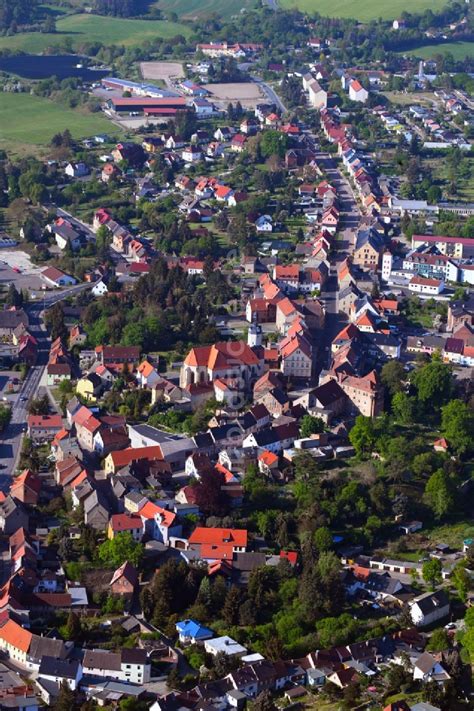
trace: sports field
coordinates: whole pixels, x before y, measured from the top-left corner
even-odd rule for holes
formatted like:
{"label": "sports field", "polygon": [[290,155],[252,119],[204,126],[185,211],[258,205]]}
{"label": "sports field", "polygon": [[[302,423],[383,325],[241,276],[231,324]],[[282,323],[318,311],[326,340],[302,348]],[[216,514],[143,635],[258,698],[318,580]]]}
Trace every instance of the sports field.
{"label": "sports field", "polygon": [[55,133],[64,131],[67,127],[71,132],[73,137],[79,139],[99,133],[117,134],[119,130],[100,114],[83,113],[79,110],[65,108],[47,99],[24,94],[1,93],[0,98],[0,148],[15,153],[25,154],[48,144]]}
{"label": "sports field", "polygon": [[428,9],[435,10],[442,8],[447,4],[447,0],[412,0],[408,2],[404,0],[356,0],[278,0],[279,6],[286,8],[296,7],[301,10],[310,13],[317,12],[324,16],[334,17],[353,18],[362,21],[369,21],[373,19],[396,19],[403,11],[416,12],[422,12]]}
{"label": "sports field", "polygon": [[474,57],[474,43],[468,42],[445,42],[447,43],[434,44],[413,49],[409,52],[405,52],[405,54],[410,54],[425,59],[433,58],[436,54],[445,54],[450,53],[453,55],[454,59],[459,61],[465,59],[465,57]]}
{"label": "sports field", "polygon": [[31,53],[38,53],[51,46],[59,44],[66,38],[70,38],[75,49],[86,42],[100,42],[107,45],[116,44],[128,46],[137,46],[142,45],[144,41],[153,39],[157,37],[169,38],[178,35],[189,36],[191,32],[190,28],[183,24],[165,21],[126,19],[85,14],[76,14],[58,18],[56,25],[57,32],[53,34],[33,33],[27,33],[6,37],[0,37],[0,49],[16,49]]}

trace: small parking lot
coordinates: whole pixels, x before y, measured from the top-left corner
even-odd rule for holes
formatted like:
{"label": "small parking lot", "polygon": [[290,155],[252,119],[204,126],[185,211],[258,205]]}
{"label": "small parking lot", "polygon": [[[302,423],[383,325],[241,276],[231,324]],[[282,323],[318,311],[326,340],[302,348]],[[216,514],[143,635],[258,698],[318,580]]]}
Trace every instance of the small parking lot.
{"label": "small parking lot", "polygon": [[16,371],[0,370],[0,401],[7,401],[14,402],[21,387],[20,373]]}
{"label": "small parking lot", "polygon": [[26,289],[29,290],[41,289],[44,282],[41,276],[41,268],[32,264],[30,257],[26,252],[19,250],[0,250],[0,286],[7,287],[13,282],[18,290]]}

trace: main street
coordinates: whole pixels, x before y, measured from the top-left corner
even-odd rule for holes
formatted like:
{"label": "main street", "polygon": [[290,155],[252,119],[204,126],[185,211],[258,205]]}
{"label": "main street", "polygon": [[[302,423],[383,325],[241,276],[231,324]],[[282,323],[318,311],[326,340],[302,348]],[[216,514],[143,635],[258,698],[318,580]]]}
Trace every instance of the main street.
{"label": "main street", "polygon": [[38,340],[38,356],[36,364],[29,369],[18,395],[11,401],[12,409],[11,421],[0,437],[0,490],[7,490],[17,465],[23,436],[26,429],[29,402],[35,395],[43,378],[48,360],[50,344],[50,338],[43,321],[44,311],[56,303],[63,300],[69,296],[93,285],[91,284],[81,284],[57,292],[45,294],[43,299],[30,303],[27,308],[31,334]]}
{"label": "main street", "polygon": [[340,219],[342,239],[337,242],[337,248],[330,260],[330,276],[323,288],[320,297],[324,305],[326,314],[325,327],[321,335],[318,362],[318,373],[330,365],[330,346],[334,338],[347,322],[347,317],[338,310],[338,292],[337,265],[354,251],[357,232],[359,228],[361,219],[361,213],[349,182],[338,167],[333,157],[328,153],[316,150],[316,138],[311,136],[310,141],[316,153],[316,162],[325,171],[326,180],[336,188],[341,221]]}

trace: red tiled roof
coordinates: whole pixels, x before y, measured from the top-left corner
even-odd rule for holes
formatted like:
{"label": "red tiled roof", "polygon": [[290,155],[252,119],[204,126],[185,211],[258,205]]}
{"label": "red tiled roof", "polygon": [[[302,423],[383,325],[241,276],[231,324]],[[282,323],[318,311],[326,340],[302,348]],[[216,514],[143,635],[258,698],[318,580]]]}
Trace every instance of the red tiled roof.
{"label": "red tiled roof", "polygon": [[265,449],[258,457],[258,459],[264,463],[265,465],[270,466],[278,462],[278,456],[274,453],[270,451],[266,450]]}
{"label": "red tiled roof", "polygon": [[238,547],[247,547],[248,535],[247,530],[241,529],[208,528],[204,527],[197,527],[193,532],[189,538],[189,543],[205,544],[219,546],[217,545],[231,544]]}
{"label": "red tiled roof", "polygon": [[33,636],[31,632],[30,632],[14,621],[8,618],[7,622],[0,627],[0,639],[25,653],[27,653],[30,647],[31,641]]}
{"label": "red tiled roof", "polygon": [[142,520],[139,515],[131,514],[127,514],[116,514],[112,515],[109,524],[110,528],[116,533],[137,529],[141,529],[143,526]]}
{"label": "red tiled roof", "polygon": [[28,415],[28,428],[34,428],[38,427],[43,428],[55,428],[62,429],[63,425],[62,418],[60,415]]}
{"label": "red tiled roof", "polygon": [[162,452],[160,445],[136,448],[129,448],[119,451],[115,451],[109,454],[115,467],[120,467],[125,466],[133,461],[137,461],[143,459],[154,460],[152,459],[163,460]]}
{"label": "red tiled roof", "polygon": [[186,365],[195,366],[207,366],[210,370],[231,367],[237,363],[248,366],[257,365],[259,361],[256,355],[244,341],[238,341],[236,342],[223,342],[217,343],[211,346],[198,347],[191,349],[184,361]]}

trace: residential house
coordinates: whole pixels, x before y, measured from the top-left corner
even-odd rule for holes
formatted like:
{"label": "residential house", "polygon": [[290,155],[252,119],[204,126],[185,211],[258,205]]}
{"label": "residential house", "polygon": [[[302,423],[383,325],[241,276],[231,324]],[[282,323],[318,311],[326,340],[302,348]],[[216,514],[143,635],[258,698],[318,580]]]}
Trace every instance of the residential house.
{"label": "residential house", "polygon": [[450,610],[450,602],[445,591],[441,589],[433,592],[425,593],[416,597],[408,603],[412,620],[416,626],[427,626],[440,619],[447,617]]}
{"label": "residential house", "polygon": [[65,659],[59,659],[49,656],[44,656],[41,660],[40,666],[38,672],[38,676],[40,683],[44,680],[50,681],[60,686],[65,683],[72,691],[77,690],[82,677],[82,664],[76,659],[71,658]]}
{"label": "residential house", "polygon": [[349,97],[351,101],[366,103],[369,95],[367,90],[362,86],[358,80],[354,79],[349,83]]}
{"label": "residential house", "polygon": [[367,230],[360,230],[357,235],[356,243],[353,258],[353,264],[365,267],[373,268],[377,269],[379,267],[382,254],[385,244],[384,238],[372,227]]}
{"label": "residential house", "polygon": [[70,177],[75,178],[81,178],[89,175],[89,168],[85,163],[81,161],[82,162],[72,163],[73,162],[68,163],[65,169],[65,174]]}
{"label": "residential house", "polygon": [[10,535],[14,533],[20,528],[28,530],[28,525],[29,519],[28,515],[20,502],[13,499],[12,495],[8,495],[3,501],[0,501],[0,530],[5,535]]}
{"label": "residential house", "polygon": [[73,277],[54,267],[48,267],[42,271],[42,277],[50,284],[56,287],[67,286],[72,286],[76,284],[77,280]]}
{"label": "residential house", "polygon": [[137,367],[137,380],[141,387],[146,388],[152,388],[163,379],[158,372],[155,367],[149,361],[145,360]]}
{"label": "residential house", "polygon": [[313,362],[311,345],[304,335],[300,334],[288,336],[279,344],[279,353],[281,360],[281,372],[287,377],[291,377],[308,379],[311,377]]}
{"label": "residential house", "polygon": [[207,653],[215,657],[219,654],[223,654],[227,657],[241,657],[247,653],[247,649],[231,638],[227,636],[223,636],[204,641],[204,648]]}
{"label": "residential house", "polygon": [[26,469],[19,475],[13,479],[10,489],[10,493],[12,497],[24,504],[36,506],[38,503],[39,495],[41,488],[41,481],[39,477],[29,469]]}
{"label": "residential house", "polygon": [[91,373],[85,376],[84,376],[77,381],[76,388],[76,393],[83,399],[91,403],[96,403],[103,391],[103,382],[99,375],[95,373]]}
{"label": "residential house", "polygon": [[62,416],[56,414],[54,415],[29,415],[27,420],[28,432],[28,436],[35,442],[43,442],[50,441],[62,430],[63,426]]}
{"label": "residential house", "polygon": [[141,517],[137,514],[122,513],[118,514],[113,514],[110,518],[107,530],[107,536],[109,539],[113,539],[119,534],[127,532],[131,534],[134,541],[139,542],[143,536],[143,523]]}
{"label": "residential house", "polygon": [[196,644],[212,638],[214,634],[212,630],[202,625],[198,622],[192,619],[186,619],[176,623],[176,631],[178,632],[179,640],[182,644]]}
{"label": "residential house", "polygon": [[86,649],[83,661],[83,670],[85,674],[119,680],[127,682],[131,684],[144,684],[150,681],[151,671],[151,664],[148,658],[145,650],[134,648],[132,649],[123,649],[119,652],[111,652],[103,650],[94,650]]}
{"label": "residential house", "polygon": [[138,575],[136,569],[130,562],[126,561],[116,570],[114,572],[110,581],[109,586],[111,593],[121,597],[129,601],[132,599],[138,584]]}
{"label": "residential house", "polygon": [[231,140],[231,150],[238,153],[242,153],[245,149],[247,138],[244,134],[240,134],[240,133],[233,136]]}
{"label": "residential house", "polygon": [[106,531],[110,517],[110,507],[108,502],[104,495],[94,489],[92,492],[88,494],[83,503],[84,507],[84,520],[86,524],[99,531]]}
{"label": "residential house", "polygon": [[450,676],[440,661],[434,656],[428,652],[423,652],[413,664],[413,679],[424,683],[435,682],[438,684],[443,684],[450,679]]}
{"label": "residential house", "polygon": [[428,278],[416,275],[412,277],[408,285],[408,289],[412,292],[424,295],[435,296],[439,295],[444,289],[444,283],[441,279]]}

